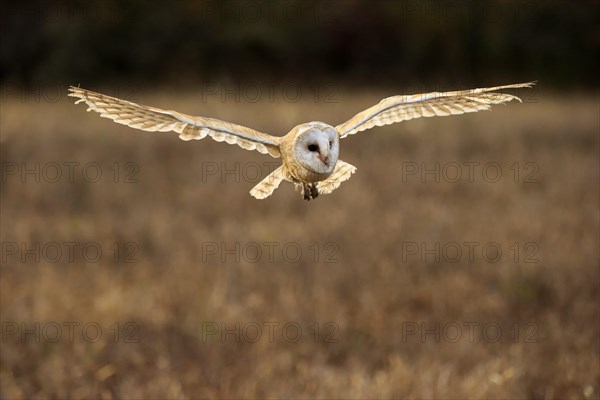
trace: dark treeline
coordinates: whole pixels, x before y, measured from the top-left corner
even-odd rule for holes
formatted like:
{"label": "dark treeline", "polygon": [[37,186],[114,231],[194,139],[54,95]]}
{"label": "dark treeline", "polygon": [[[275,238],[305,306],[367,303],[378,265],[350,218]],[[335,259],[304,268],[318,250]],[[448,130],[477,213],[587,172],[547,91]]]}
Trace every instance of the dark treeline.
{"label": "dark treeline", "polygon": [[281,2],[259,1],[234,1],[144,2],[140,1],[34,2],[2,6],[0,66],[0,84],[37,85],[52,82],[118,83],[124,81],[155,85],[175,85],[214,79],[279,81],[283,80],[320,81],[328,79],[363,85],[384,85],[390,82],[460,82],[487,83],[537,79],[557,88],[597,86],[599,65],[600,8],[596,2],[463,1],[309,1],[285,0]]}

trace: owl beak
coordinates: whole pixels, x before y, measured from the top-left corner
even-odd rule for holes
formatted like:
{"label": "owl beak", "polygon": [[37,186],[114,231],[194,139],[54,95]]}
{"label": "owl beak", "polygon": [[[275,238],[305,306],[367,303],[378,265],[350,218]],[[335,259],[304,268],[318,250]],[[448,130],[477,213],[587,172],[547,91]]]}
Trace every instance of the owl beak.
{"label": "owl beak", "polygon": [[329,155],[325,156],[321,154],[319,154],[319,158],[325,165],[329,165]]}

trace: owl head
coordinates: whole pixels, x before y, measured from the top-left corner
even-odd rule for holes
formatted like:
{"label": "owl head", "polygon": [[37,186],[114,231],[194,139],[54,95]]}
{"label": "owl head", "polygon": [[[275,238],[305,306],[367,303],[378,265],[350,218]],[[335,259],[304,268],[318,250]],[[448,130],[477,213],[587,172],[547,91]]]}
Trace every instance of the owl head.
{"label": "owl head", "polygon": [[304,167],[312,172],[319,174],[329,174],[333,172],[339,155],[339,136],[334,127],[321,122],[310,122],[296,127],[298,128],[294,145],[294,152],[296,156],[296,161]]}

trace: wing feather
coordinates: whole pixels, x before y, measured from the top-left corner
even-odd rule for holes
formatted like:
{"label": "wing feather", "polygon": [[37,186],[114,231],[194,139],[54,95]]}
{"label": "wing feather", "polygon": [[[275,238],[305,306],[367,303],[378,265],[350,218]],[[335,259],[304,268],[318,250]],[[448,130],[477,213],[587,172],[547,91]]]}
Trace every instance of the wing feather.
{"label": "wing feather", "polygon": [[274,190],[278,188],[280,184],[285,178],[284,170],[283,166],[280,166],[266,177],[250,191],[250,194],[257,199],[263,199],[271,195]]}
{"label": "wing feather", "polygon": [[369,129],[375,126],[382,126],[421,117],[456,115],[490,109],[492,105],[505,103],[513,100],[522,101],[519,97],[509,94],[492,92],[504,89],[529,88],[533,86],[535,82],[524,83],[469,90],[448,92],[435,92],[405,96],[395,96],[384,99],[378,104],[359,113],[349,120],[335,127],[341,138]]}
{"label": "wing feather", "polygon": [[356,170],[354,166],[339,159],[336,164],[335,168],[331,175],[325,180],[318,183],[317,185],[319,193],[324,194],[329,194],[341,185],[341,183],[349,179]]}
{"label": "wing feather", "polygon": [[87,111],[95,111],[102,117],[110,119],[117,123],[150,132],[164,132],[173,131],[177,133],[182,140],[199,140],[209,136],[217,142],[225,142],[229,144],[236,144],[245,150],[256,150],[261,153],[270,155],[274,157],[280,157],[279,144],[281,139],[246,127],[212,118],[191,116],[173,111],[142,105],[113,97],[76,87],[70,86],[68,95],[79,99],[75,103],[85,102],[88,106]]}

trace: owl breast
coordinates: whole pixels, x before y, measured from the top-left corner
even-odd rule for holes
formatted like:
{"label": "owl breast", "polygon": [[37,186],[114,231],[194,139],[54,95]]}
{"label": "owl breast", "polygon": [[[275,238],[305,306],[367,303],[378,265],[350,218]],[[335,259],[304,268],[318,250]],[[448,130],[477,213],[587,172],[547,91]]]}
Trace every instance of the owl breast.
{"label": "owl breast", "polygon": [[325,172],[316,172],[307,168],[299,163],[293,159],[289,160],[285,160],[284,156],[284,172],[286,176],[292,181],[297,182],[312,183],[321,181],[325,180],[330,176],[333,171],[335,167],[335,162],[331,171]]}

